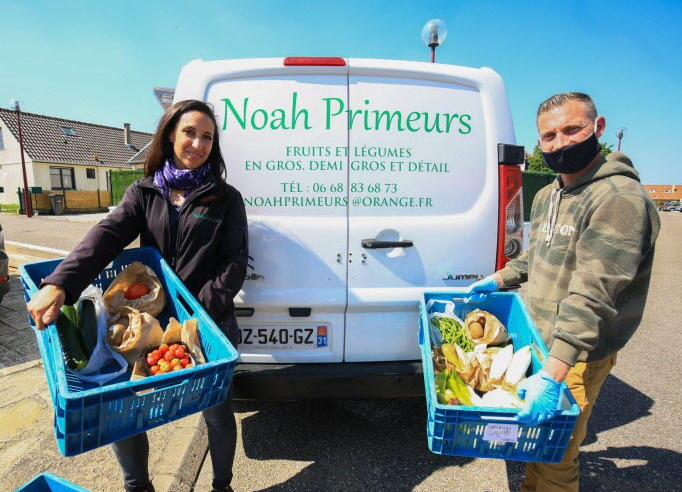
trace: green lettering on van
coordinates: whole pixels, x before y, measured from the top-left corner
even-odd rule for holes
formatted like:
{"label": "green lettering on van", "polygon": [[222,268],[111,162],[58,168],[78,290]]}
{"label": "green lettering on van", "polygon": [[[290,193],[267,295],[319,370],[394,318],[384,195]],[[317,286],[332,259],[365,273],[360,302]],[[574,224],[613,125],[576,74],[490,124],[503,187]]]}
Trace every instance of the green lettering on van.
{"label": "green lettering on van", "polygon": [[307,131],[312,128],[309,124],[308,117],[309,117],[308,110],[304,109],[297,111],[297,104],[296,106],[297,101],[298,93],[294,91],[292,98],[292,120],[291,129],[295,129],[298,118],[302,115],[304,116],[304,127]]}
{"label": "green lettering on van", "polygon": [[386,129],[388,132],[391,128],[394,118],[397,118],[397,127],[398,131],[403,131],[404,129],[402,122],[402,113],[399,111],[390,112],[388,111],[373,111],[375,115],[375,130],[378,130],[382,123],[382,119],[386,116]]}
{"label": "green lettering on van", "polygon": [[245,98],[244,101],[243,116],[241,117],[232,103],[229,98],[224,98],[223,101],[225,104],[225,112],[223,126],[223,130],[227,130],[228,107],[232,112],[232,113],[241,127],[242,129],[246,129],[246,112],[247,108],[248,98]]}
{"label": "green lettering on van", "polygon": [[[328,98],[323,98],[323,101],[325,101],[325,108],[326,120],[325,129],[329,130],[331,127],[331,118],[339,115],[343,113],[344,107],[345,105],[343,100],[339,98],[333,97]],[[332,101],[335,101],[338,105],[338,110],[332,113],[331,108]]]}
{"label": "green lettering on van", "polygon": [[466,128],[466,132],[461,129],[459,129],[459,133],[463,134],[467,134],[471,132],[471,127],[468,123],[464,121],[465,117],[469,122],[471,120],[471,116],[468,114],[464,114],[460,116],[460,123]]}

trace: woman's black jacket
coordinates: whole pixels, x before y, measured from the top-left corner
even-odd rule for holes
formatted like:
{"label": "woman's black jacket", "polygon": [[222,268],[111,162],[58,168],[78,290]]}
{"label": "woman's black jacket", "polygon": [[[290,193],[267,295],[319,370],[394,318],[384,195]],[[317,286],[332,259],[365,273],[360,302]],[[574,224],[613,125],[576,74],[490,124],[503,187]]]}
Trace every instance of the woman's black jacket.
{"label": "woman's black jacket", "polygon": [[112,212],[89,231],[81,242],[43,283],[62,286],[66,292],[66,304],[73,304],[82,292],[117,255],[139,235],[141,245],[157,248],[191,293],[195,295],[214,320],[220,322],[232,316],[234,312],[233,298],[240,290],[245,277],[248,258],[248,231],[245,209],[241,193],[221,179],[213,176],[188,196],[180,210],[174,251],[171,246],[169,223],[169,203],[149,177],[137,181],[129,187],[120,203]]}

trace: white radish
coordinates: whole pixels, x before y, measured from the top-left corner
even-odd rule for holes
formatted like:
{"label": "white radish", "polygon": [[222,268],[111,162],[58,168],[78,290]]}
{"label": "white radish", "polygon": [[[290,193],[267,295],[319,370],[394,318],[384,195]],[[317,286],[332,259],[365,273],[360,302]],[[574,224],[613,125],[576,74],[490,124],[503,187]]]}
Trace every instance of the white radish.
{"label": "white radish", "polygon": [[513,357],[513,347],[511,343],[492,356],[492,362],[489,375],[490,379],[495,380],[501,379],[508,367]]}
{"label": "white radish", "polygon": [[497,388],[484,394],[481,399],[483,407],[506,408],[523,408],[523,403],[515,395],[501,388]]}
{"label": "white radish", "polygon": [[530,345],[523,347],[515,352],[509,365],[506,372],[506,382],[512,385],[518,385],[520,381],[524,378],[531,362],[531,358]]}

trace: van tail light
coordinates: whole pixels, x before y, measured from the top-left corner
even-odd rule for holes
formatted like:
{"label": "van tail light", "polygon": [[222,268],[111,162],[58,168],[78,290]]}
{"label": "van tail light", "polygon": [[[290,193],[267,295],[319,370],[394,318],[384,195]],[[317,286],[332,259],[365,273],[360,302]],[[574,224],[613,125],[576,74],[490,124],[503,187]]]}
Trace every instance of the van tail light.
{"label": "van tail light", "polygon": [[7,276],[3,276],[5,277],[0,277],[0,282],[4,282],[9,280],[9,277]]}
{"label": "van tail light", "polygon": [[523,210],[522,187],[522,170],[519,164],[524,162],[524,149],[520,146],[498,144],[499,177],[498,237],[496,263],[496,270],[503,268],[508,261],[519,256],[523,250]]}
{"label": "van tail light", "polygon": [[284,66],[345,66],[346,62],[344,58],[338,57],[286,57],[283,62]]}

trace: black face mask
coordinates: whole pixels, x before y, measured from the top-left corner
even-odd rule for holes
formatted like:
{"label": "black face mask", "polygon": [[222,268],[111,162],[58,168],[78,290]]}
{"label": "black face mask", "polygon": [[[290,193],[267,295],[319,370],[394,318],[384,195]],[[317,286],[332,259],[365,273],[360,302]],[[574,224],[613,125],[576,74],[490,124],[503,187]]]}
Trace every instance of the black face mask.
{"label": "black face mask", "polygon": [[592,133],[590,137],[582,141],[552,152],[543,152],[543,163],[555,172],[563,174],[571,174],[579,172],[592,162],[595,156],[599,153],[600,147],[595,133]]}

